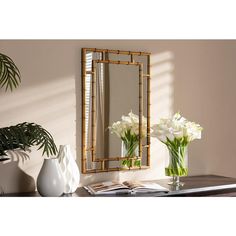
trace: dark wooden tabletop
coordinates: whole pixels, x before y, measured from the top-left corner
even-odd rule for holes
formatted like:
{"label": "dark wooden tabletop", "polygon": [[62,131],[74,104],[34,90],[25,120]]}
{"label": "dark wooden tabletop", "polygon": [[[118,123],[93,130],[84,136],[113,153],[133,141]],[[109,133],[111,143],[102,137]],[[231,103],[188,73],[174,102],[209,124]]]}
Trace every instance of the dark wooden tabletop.
{"label": "dark wooden tabletop", "polygon": [[[185,182],[183,186],[175,187],[168,185],[170,179],[153,180],[152,182],[156,182],[169,190],[168,193],[161,192],[157,193],[137,194],[133,195],[129,194],[115,195],[106,195],[106,197],[151,197],[184,196],[236,196],[236,178],[232,178],[220,176],[212,175],[202,175],[200,176],[189,176],[180,178],[181,182]],[[79,187],[75,193],[71,194],[63,195],[63,197],[94,197],[87,192],[83,187]],[[3,196],[12,197],[37,197],[41,196],[36,192],[31,193],[6,194]]]}

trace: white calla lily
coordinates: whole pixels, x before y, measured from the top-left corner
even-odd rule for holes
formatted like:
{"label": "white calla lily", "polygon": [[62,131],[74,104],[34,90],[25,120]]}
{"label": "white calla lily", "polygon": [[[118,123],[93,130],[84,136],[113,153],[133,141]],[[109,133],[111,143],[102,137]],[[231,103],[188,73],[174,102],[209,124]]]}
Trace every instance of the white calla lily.
{"label": "white calla lily", "polygon": [[161,118],[159,123],[155,124],[151,127],[152,131],[151,136],[154,137],[158,138],[159,140],[163,142],[164,138],[162,137],[165,133],[165,135],[171,142],[175,139],[182,140],[186,139],[189,143],[195,139],[201,139],[201,135],[202,127],[198,124],[189,121],[185,118],[180,115],[180,113],[176,113],[171,119]]}
{"label": "white calla lily", "polygon": [[[124,114],[121,118],[121,121],[114,122],[109,128],[112,131],[110,132],[115,134],[120,138],[124,138],[126,134],[127,131],[130,131],[131,135],[134,135],[139,136],[139,116],[135,114],[131,111],[128,115],[129,116],[124,116]],[[142,138],[147,136],[147,120],[143,115],[142,120],[142,135],[141,133]]]}

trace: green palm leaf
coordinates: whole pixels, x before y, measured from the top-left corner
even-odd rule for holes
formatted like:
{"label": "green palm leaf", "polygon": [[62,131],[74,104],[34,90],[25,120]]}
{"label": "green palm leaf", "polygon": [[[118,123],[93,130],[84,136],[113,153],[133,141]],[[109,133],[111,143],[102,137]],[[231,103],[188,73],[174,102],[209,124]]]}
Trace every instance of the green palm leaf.
{"label": "green palm leaf", "polygon": [[0,54],[0,88],[5,87],[6,92],[9,88],[12,92],[13,88],[19,87],[18,86],[21,81],[20,72],[19,70],[11,58],[1,53]]}
{"label": "green palm leaf", "polygon": [[38,150],[43,148],[43,152],[42,155],[46,154],[48,156],[57,154],[57,148],[53,138],[51,134],[45,129],[41,126],[37,124],[33,123],[24,122],[24,123],[17,124],[16,126],[12,126],[8,127],[0,128],[0,156],[5,156],[7,150],[21,149],[25,151],[26,147],[37,146],[38,146]]}

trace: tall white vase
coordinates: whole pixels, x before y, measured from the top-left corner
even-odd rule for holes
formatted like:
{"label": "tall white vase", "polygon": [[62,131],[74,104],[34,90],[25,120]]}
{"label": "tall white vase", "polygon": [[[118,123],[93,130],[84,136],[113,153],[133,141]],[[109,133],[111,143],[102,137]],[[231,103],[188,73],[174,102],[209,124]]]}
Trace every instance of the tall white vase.
{"label": "tall white vase", "polygon": [[38,176],[37,181],[37,189],[40,195],[42,196],[51,197],[55,197],[60,196],[63,194],[64,190],[64,180],[59,163],[57,158],[51,158],[49,159],[44,159],[44,161],[41,169]]}
{"label": "tall white vase", "polygon": [[64,189],[64,193],[71,193],[75,192],[79,185],[80,179],[80,173],[74,157],[73,156],[71,152],[70,145],[60,145],[59,149],[58,158],[61,168],[63,176],[64,176],[65,185]]}

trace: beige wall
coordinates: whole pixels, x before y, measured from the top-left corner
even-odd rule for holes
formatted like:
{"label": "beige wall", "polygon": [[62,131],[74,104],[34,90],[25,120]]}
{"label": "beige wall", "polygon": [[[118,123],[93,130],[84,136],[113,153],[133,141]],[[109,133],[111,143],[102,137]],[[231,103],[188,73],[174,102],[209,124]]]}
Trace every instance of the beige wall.
{"label": "beige wall", "polygon": [[[25,121],[30,121],[40,124],[51,132],[57,144],[70,144],[79,164],[81,150],[80,145],[81,117],[80,48],[85,47],[94,47],[127,50],[148,51],[152,53],[152,70],[151,121],[155,122],[158,117],[171,115],[174,111],[180,111],[189,119],[200,123],[204,128],[202,140],[193,142],[189,149],[189,166],[191,175],[210,173],[236,177],[236,172],[234,168],[236,164],[234,139],[235,127],[234,123],[236,114],[234,104],[236,97],[235,91],[236,85],[236,71],[235,67],[236,55],[236,41],[192,41],[144,40],[140,41],[134,40],[84,41],[80,40],[66,41],[57,40],[45,41],[30,40],[26,41],[14,41],[0,40],[0,52],[6,54],[12,58],[19,67],[22,77],[22,85],[12,93],[6,93],[1,89],[0,94],[0,126],[4,127]],[[15,158],[10,162],[0,163],[0,185],[5,192],[29,191],[34,188],[34,181],[37,177],[43,160],[41,152],[34,149],[29,155],[29,159],[24,160]],[[165,177],[164,173],[165,147],[156,140],[152,140],[151,155],[151,169],[143,171],[107,173],[81,176],[81,185],[96,181],[111,179],[123,180],[128,179],[153,179]]]}

